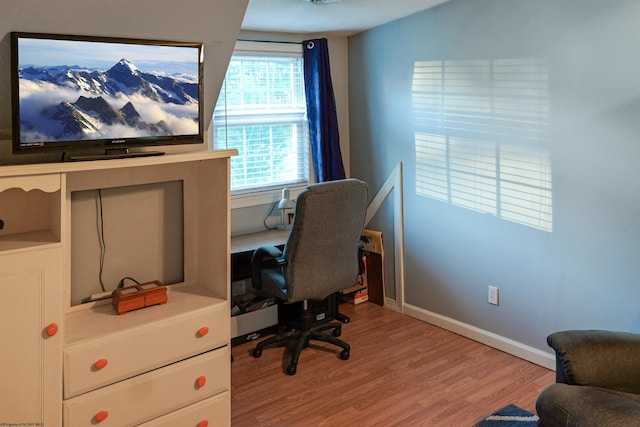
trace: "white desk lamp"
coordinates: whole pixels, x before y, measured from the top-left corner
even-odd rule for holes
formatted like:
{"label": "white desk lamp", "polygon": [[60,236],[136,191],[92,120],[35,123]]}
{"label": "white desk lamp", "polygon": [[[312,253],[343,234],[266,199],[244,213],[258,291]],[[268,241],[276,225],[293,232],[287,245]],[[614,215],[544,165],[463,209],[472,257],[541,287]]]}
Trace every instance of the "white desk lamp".
{"label": "white desk lamp", "polygon": [[290,198],[290,192],[288,188],[282,188],[282,194],[281,199],[278,204],[278,208],[281,214],[281,224],[277,226],[277,230],[287,230],[291,228],[292,224],[289,224],[286,218],[286,210],[295,208],[295,204]]}

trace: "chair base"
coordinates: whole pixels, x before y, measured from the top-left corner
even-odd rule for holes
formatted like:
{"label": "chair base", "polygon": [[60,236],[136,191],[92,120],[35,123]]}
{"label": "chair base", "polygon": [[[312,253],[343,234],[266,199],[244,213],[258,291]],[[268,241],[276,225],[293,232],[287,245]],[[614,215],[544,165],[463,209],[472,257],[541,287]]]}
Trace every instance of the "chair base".
{"label": "chair base", "polygon": [[349,359],[350,355],[350,346],[345,342],[337,338],[341,335],[341,324],[337,323],[325,323],[309,328],[304,328],[300,330],[293,330],[280,332],[276,335],[258,343],[251,353],[253,357],[257,358],[261,356],[264,347],[276,344],[288,343],[294,340],[295,344],[289,365],[285,368],[285,372],[289,375],[296,374],[298,361],[302,350],[308,346],[311,340],[321,341],[335,345],[343,349],[338,356],[343,360]]}
{"label": "chair base", "polygon": [[337,320],[342,323],[348,323],[350,322],[350,318],[346,315],[343,314],[339,312],[337,312],[335,316],[336,320]]}

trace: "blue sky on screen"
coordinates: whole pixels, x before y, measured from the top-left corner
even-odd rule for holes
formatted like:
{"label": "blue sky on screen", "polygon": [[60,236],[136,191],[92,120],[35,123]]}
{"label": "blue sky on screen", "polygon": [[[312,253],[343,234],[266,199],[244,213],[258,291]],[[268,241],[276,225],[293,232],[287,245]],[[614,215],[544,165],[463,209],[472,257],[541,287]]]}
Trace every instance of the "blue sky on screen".
{"label": "blue sky on screen", "polygon": [[170,74],[186,73],[196,76],[198,64],[198,49],[193,47],[173,46],[163,46],[121,43],[114,43],[28,38],[20,38],[19,43],[19,67],[34,65],[41,67],[66,65],[70,66],[74,65],[93,70],[95,69],[105,71],[117,63],[120,59],[125,58],[141,70],[147,72],[164,72]]}

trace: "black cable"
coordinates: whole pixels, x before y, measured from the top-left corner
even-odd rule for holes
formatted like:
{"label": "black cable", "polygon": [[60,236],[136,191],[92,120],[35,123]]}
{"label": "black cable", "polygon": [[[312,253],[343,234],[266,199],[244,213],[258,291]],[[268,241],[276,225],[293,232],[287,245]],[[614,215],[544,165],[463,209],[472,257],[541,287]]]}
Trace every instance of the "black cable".
{"label": "black cable", "polygon": [[264,218],[263,223],[264,227],[268,230],[273,230],[277,228],[277,226],[275,227],[269,227],[266,222],[268,217],[270,217],[274,210],[274,209],[278,203],[279,202],[274,202],[271,207],[266,217]]}
{"label": "black cable", "polygon": [[99,208],[98,217],[98,237],[100,248],[99,276],[99,281],[103,292],[107,291],[106,290],[103,279],[104,264],[106,252],[106,246],[104,236],[104,223],[103,206],[102,193],[101,189],[98,189],[98,210]]}
{"label": "black cable", "polygon": [[121,279],[117,287],[119,289],[123,288],[125,280],[130,280],[134,282],[135,284],[140,285],[140,282],[131,277],[128,276]]}

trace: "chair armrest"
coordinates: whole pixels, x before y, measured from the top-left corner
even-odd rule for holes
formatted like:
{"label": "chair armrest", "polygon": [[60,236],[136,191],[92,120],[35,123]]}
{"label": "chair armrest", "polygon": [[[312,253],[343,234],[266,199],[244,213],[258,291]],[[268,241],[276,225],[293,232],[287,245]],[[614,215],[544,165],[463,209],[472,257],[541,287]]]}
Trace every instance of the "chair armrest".
{"label": "chair armrest", "polygon": [[547,343],[556,351],[556,382],[574,385],[586,385],[633,393],[640,393],[640,335],[631,333],[623,332],[596,330],[574,330],[557,332],[548,336]]}
{"label": "chair armrest", "polygon": [[262,246],[255,250],[251,260],[252,284],[255,289],[262,289],[262,283],[261,270],[267,267],[280,266],[284,265],[287,263],[283,256],[283,254],[281,250],[274,246]]}

